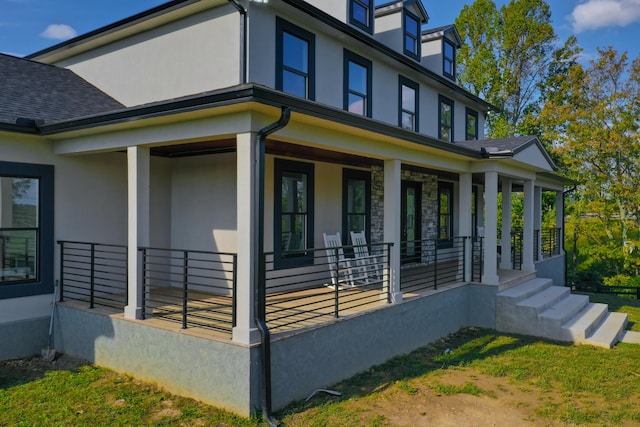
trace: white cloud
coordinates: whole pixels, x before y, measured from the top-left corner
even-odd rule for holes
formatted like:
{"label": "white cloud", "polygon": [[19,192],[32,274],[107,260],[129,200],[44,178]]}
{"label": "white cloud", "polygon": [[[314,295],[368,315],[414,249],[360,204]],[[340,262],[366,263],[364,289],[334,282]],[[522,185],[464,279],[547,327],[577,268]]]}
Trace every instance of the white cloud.
{"label": "white cloud", "polygon": [[576,6],[571,14],[570,18],[574,31],[578,33],[583,31],[612,26],[624,27],[635,22],[640,22],[640,0],[589,0]]}
{"label": "white cloud", "polygon": [[58,40],[64,40],[72,38],[77,35],[77,31],[70,26],[65,24],[50,24],[41,35],[46,38]]}

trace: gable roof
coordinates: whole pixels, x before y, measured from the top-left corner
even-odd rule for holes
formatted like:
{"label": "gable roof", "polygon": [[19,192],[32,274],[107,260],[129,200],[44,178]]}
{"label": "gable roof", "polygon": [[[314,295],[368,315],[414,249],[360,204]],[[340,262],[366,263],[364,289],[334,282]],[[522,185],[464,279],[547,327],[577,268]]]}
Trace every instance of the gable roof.
{"label": "gable roof", "polygon": [[121,109],[123,105],[69,70],[24,59],[0,53],[0,93],[2,97],[0,104],[0,122],[15,123],[18,118],[25,118],[47,122],[67,119]]}
{"label": "gable roof", "polygon": [[449,34],[457,44],[458,48],[462,46],[462,40],[457,29],[453,23],[448,25],[442,26],[430,29],[422,30],[422,42],[426,41],[439,39],[445,37],[445,35]]}
{"label": "gable roof", "polygon": [[546,166],[554,171],[557,169],[553,161],[536,136],[519,136],[510,138],[494,139],[458,141],[453,144],[481,153],[484,157],[491,157],[495,156],[502,157],[512,157],[516,160],[524,161],[526,163],[537,164],[541,166]]}
{"label": "gable roof", "polygon": [[413,5],[418,13],[421,19],[424,23],[428,22],[429,16],[421,0],[392,0],[375,6],[376,16],[385,15],[383,14],[392,13],[400,9]]}

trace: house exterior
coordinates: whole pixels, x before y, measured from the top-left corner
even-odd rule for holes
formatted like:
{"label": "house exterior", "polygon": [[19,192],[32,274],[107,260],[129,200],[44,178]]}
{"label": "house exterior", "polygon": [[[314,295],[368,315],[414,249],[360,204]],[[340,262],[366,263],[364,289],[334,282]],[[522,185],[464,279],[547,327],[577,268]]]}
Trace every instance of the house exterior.
{"label": "house exterior", "polygon": [[[467,326],[496,327],[496,294],[516,277],[544,277],[564,286],[563,215],[564,182],[536,136],[486,141],[482,130],[491,105],[456,85],[456,56],[461,40],[454,26],[425,30],[429,16],[421,0],[394,1],[377,7],[372,0],[284,0],[277,2],[238,0],[175,0],[21,59],[0,54],[0,93],[7,94],[0,103],[2,274],[0,297],[0,355],[4,359],[27,356],[46,346],[54,283],[59,283],[54,332],[54,348],[165,385],[170,390],[223,406],[242,414],[275,409],[335,382]],[[555,194],[557,219],[553,230],[541,229],[542,193]],[[524,193],[524,224],[521,231],[511,228],[511,193]],[[350,232],[364,232],[372,259],[356,259]],[[341,233],[343,248],[327,249],[324,234]]]}

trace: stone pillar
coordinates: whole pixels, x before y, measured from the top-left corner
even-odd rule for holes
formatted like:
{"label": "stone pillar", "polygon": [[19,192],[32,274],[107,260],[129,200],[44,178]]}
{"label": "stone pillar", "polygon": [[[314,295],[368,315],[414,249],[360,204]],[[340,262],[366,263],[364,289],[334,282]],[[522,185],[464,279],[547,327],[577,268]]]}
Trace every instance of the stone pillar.
{"label": "stone pillar", "polygon": [[533,243],[534,239],[534,216],[535,200],[534,181],[532,180],[524,181],[524,214],[523,237],[523,244],[522,267],[522,271],[535,271],[534,259],[534,255],[533,251],[534,247]]}
{"label": "stone pillar", "polygon": [[509,270],[513,268],[511,241],[511,230],[512,202],[512,181],[503,177],[502,186],[502,216],[501,239],[501,249],[500,268]]}
{"label": "stone pillar", "polygon": [[484,261],[482,282],[488,284],[499,284],[499,278],[497,272],[497,213],[498,181],[498,173],[493,171],[485,172],[485,216]]}
{"label": "stone pillar", "polygon": [[472,227],[472,173],[462,173],[459,177],[459,215],[458,219],[459,225],[459,236],[465,239],[461,242],[465,256],[464,274],[463,281],[469,281],[471,277],[472,260],[471,241],[468,237],[472,236],[473,232]]}
{"label": "stone pillar", "polygon": [[233,329],[232,334],[233,341],[249,345],[260,342],[260,335],[255,323],[255,291],[258,263],[264,261],[258,259],[258,237],[257,233],[258,223],[258,184],[256,180],[258,168],[256,133],[249,132],[236,135],[237,149],[237,189],[236,223],[237,227],[237,275],[236,298],[236,325]]}
{"label": "stone pillar", "polygon": [[390,250],[390,262],[388,274],[391,288],[391,297],[393,303],[398,303],[402,301],[402,293],[400,287],[400,265],[401,243],[401,164],[400,160],[385,160],[384,165],[384,243],[394,243]]}
{"label": "stone pillar", "polygon": [[150,151],[148,147],[127,147],[128,205],[128,272],[127,285],[128,303],[124,310],[124,317],[131,319],[143,319],[143,309],[142,305],[144,288],[141,256],[137,248],[149,246],[149,236],[150,232],[149,221],[150,183]]}

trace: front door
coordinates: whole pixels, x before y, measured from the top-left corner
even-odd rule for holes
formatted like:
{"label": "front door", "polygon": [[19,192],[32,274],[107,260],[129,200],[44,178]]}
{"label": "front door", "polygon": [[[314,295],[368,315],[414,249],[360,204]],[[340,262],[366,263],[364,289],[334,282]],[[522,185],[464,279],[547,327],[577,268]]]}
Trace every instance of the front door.
{"label": "front door", "polygon": [[401,214],[401,228],[402,232],[401,241],[401,258],[402,264],[420,262],[421,248],[421,183],[410,181],[402,181]]}

